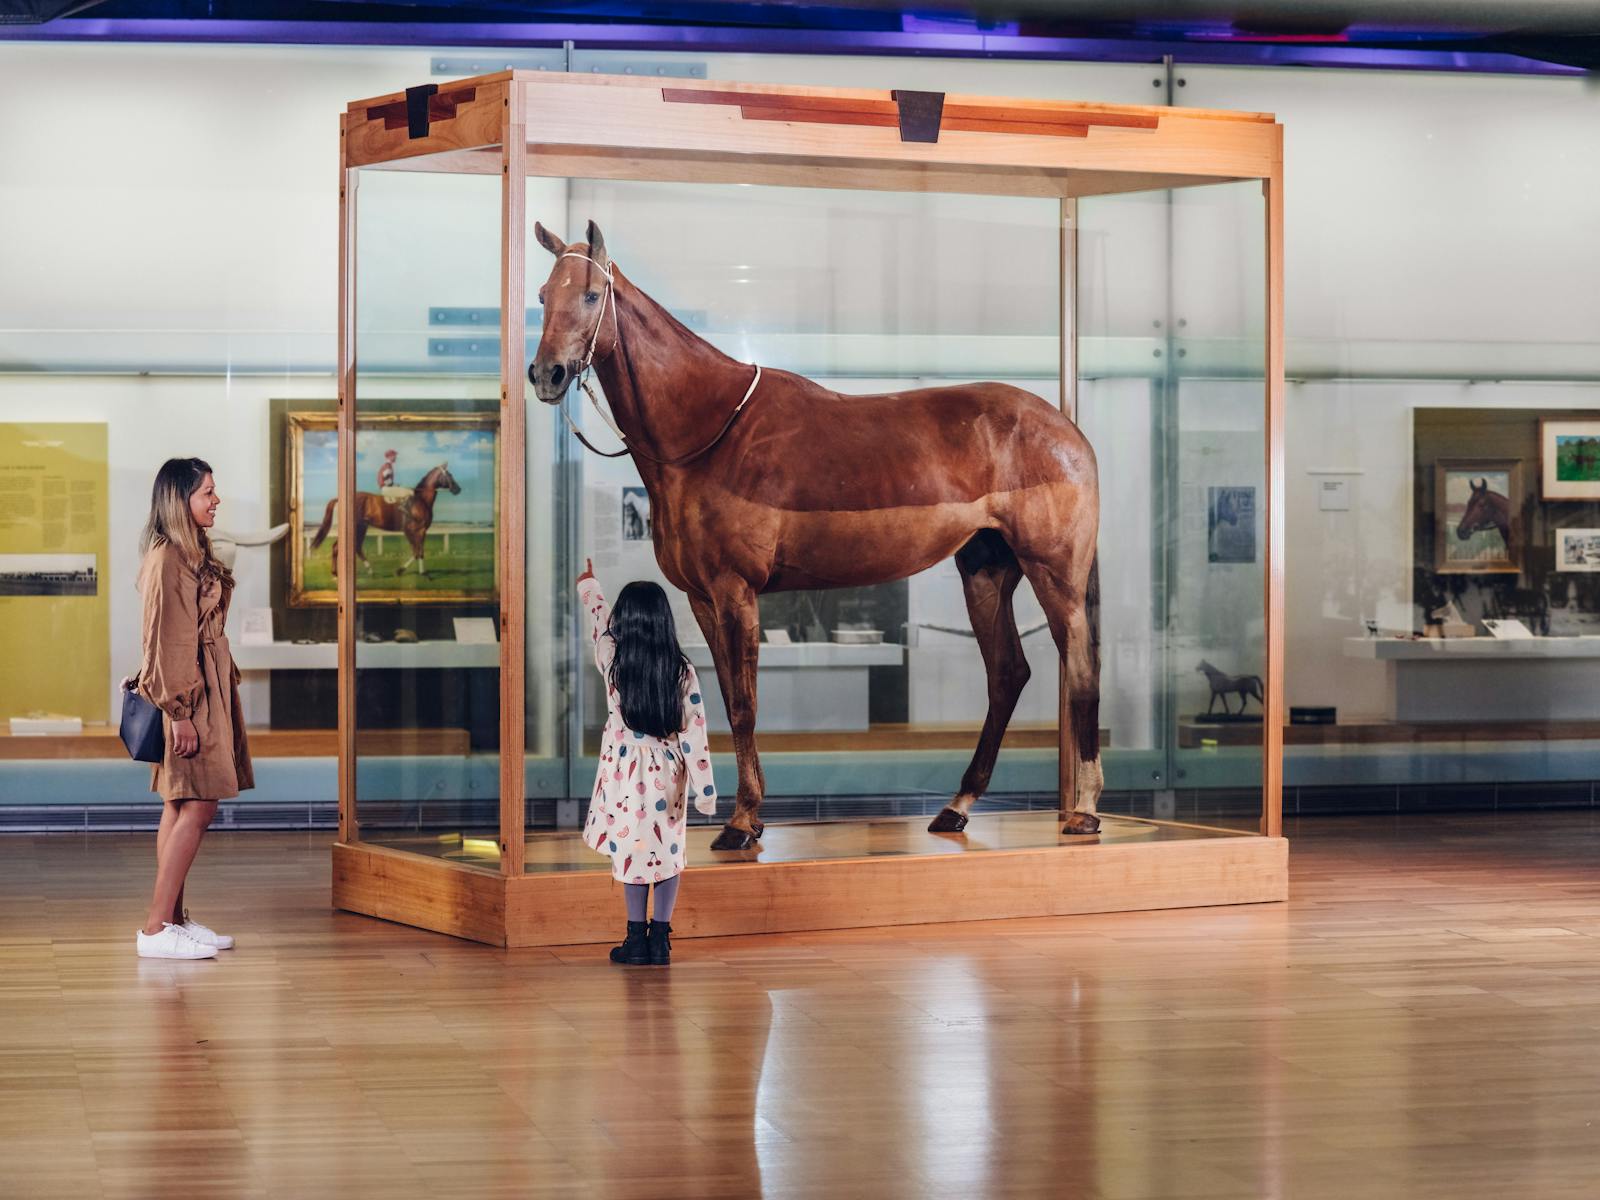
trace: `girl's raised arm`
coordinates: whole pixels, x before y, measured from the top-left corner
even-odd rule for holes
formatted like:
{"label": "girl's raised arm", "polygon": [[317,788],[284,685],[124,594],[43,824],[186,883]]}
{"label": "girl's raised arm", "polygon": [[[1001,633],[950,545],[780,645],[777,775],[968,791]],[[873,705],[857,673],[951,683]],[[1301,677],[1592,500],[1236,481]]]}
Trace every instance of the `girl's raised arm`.
{"label": "girl's raised arm", "polygon": [[614,653],[614,642],[606,635],[609,627],[609,606],[602,588],[591,569],[586,569],[577,581],[580,604],[589,623],[589,631],[594,650],[596,664],[603,676],[607,676]]}

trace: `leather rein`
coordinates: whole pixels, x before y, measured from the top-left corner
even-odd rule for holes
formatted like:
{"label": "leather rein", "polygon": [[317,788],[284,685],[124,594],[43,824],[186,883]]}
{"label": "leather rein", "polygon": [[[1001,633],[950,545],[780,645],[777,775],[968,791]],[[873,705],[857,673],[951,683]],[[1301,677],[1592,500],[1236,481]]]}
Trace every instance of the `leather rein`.
{"label": "leather rein", "polygon": [[612,272],[587,255],[567,250],[559,258],[580,258],[590,263],[607,280],[599,313],[582,362],[577,372],[577,382],[598,414],[624,445],[624,449],[614,452],[604,451],[593,445],[582,432],[567,411],[566,398],[571,392],[570,385],[560,403],[560,412],[574,435],[589,451],[604,458],[618,458],[632,454],[662,466],[674,467],[685,465],[706,454],[723,439],[753,395],[761,379],[761,366],[753,363],[755,374],[744,395],[715,436],[698,450],[672,458],[661,458],[637,446],[630,445],[627,437],[609,413],[602,408],[589,380],[599,333],[608,306],[611,311],[616,338],[612,353],[621,342]]}

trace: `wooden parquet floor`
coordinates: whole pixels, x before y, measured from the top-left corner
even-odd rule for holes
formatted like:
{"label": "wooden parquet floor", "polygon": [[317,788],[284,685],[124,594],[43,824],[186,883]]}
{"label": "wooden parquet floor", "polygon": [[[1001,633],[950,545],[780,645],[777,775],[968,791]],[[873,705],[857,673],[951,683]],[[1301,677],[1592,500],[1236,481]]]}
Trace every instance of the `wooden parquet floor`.
{"label": "wooden parquet floor", "polygon": [[203,848],[190,891],[195,915],[240,940],[215,963],[140,962],[131,944],[149,881],[152,838],[117,835],[0,837],[0,1197],[99,1197],[1080,1197],[1086,1200],[1241,1197],[1597,1197],[1600,1176],[1600,816],[1576,813],[1303,820],[1291,824],[1292,901],[1282,905],[684,942],[670,970],[612,968],[602,947],[504,952],[330,911],[326,834],[214,834]]}

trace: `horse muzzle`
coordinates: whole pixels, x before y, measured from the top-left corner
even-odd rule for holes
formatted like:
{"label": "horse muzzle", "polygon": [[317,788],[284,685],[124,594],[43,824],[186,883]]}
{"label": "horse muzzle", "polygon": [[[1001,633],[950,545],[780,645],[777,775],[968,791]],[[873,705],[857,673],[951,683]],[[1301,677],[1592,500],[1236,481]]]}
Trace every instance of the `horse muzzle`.
{"label": "horse muzzle", "polygon": [[573,364],[555,362],[543,363],[536,357],[529,365],[528,378],[539,400],[548,404],[557,404],[562,400],[576,374]]}

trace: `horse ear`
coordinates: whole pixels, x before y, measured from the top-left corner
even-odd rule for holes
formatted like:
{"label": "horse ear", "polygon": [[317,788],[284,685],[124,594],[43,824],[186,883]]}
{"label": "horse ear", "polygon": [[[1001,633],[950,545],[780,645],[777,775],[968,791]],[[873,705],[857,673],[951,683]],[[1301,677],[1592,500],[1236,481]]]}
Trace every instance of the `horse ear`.
{"label": "horse ear", "polygon": [[1481,482],[1476,482],[1469,479],[1469,486],[1473,492],[1481,492],[1487,490],[1487,480],[1485,479]]}
{"label": "horse ear", "polygon": [[602,232],[594,221],[590,220],[587,225],[587,235],[590,251],[590,257],[601,269],[609,271],[610,265]]}
{"label": "horse ear", "polygon": [[567,248],[566,244],[554,235],[540,223],[536,222],[535,227],[535,234],[537,242],[553,255],[559,257]]}

